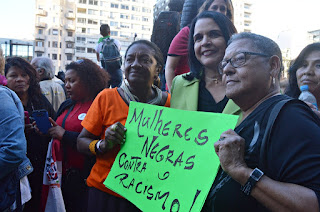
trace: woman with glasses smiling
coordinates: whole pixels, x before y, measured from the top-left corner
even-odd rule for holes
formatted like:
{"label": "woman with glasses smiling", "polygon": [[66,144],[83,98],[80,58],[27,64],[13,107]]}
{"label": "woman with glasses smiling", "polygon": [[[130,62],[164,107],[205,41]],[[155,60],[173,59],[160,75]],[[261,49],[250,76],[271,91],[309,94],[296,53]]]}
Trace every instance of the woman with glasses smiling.
{"label": "woman with glasses smiling", "polygon": [[280,74],[282,70],[282,57],[280,48],[274,41],[263,36],[251,33],[239,33],[230,38],[223,60],[219,66],[223,76],[223,81],[226,87],[226,96],[234,101],[240,108],[243,115],[238,126],[233,130],[228,130],[222,133],[219,140],[214,144],[215,152],[219,158],[220,167],[209,194],[210,202],[206,202],[215,212],[224,211],[319,211],[320,189],[320,120],[307,105],[300,101],[280,94]]}

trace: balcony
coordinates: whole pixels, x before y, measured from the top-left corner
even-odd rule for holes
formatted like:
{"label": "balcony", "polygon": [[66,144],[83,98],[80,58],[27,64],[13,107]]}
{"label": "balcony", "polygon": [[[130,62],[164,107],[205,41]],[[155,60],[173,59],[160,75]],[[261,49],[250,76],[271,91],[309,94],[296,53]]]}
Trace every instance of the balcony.
{"label": "balcony", "polygon": [[46,11],[42,9],[38,9],[37,11],[36,9],[36,15],[45,16],[47,16],[47,12]]}
{"label": "balcony", "polygon": [[66,30],[70,30],[75,31],[75,26],[70,24],[66,24],[65,27]]}
{"label": "balcony", "polygon": [[36,34],[35,37],[36,40],[45,40],[45,35],[41,34]]}
{"label": "balcony", "polygon": [[69,19],[75,19],[75,14],[70,12],[69,12],[65,14],[65,17]]}
{"label": "balcony", "polygon": [[75,54],[75,49],[67,48],[65,50],[65,54]]}
{"label": "balcony", "polygon": [[34,47],[35,52],[40,52],[44,53],[45,52],[45,48],[43,47],[35,46],[35,49]]}
{"label": "balcony", "polygon": [[36,27],[42,28],[46,28],[46,23],[42,22],[37,22],[36,25]]}
{"label": "balcony", "polygon": [[65,37],[65,42],[70,42],[74,43],[75,42],[75,38],[73,37]]}

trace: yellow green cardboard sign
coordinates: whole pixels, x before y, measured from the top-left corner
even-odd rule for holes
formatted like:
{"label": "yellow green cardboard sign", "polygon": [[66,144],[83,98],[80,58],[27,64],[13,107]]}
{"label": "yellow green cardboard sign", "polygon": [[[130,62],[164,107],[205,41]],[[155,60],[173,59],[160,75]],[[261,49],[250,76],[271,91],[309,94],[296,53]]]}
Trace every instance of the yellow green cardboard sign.
{"label": "yellow green cardboard sign", "polygon": [[219,164],[219,160],[214,149],[214,142],[218,140],[221,133],[229,129],[233,129],[236,125],[238,116],[222,114],[180,110],[150,105],[141,103],[131,102],[128,117],[125,125],[127,129],[126,136],[126,141],[117,156],[110,172],[104,183],[108,188],[114,191],[130,201],[143,211],[163,212],[164,211],[200,211],[204,203],[218,170]]}

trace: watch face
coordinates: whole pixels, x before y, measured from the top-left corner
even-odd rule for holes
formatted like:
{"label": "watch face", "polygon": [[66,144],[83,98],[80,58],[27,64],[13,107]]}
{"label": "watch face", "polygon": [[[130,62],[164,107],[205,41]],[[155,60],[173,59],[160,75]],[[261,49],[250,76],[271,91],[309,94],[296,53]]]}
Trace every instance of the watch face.
{"label": "watch face", "polygon": [[257,181],[261,178],[264,173],[260,170],[256,168],[255,168],[251,175],[252,178],[256,181]]}

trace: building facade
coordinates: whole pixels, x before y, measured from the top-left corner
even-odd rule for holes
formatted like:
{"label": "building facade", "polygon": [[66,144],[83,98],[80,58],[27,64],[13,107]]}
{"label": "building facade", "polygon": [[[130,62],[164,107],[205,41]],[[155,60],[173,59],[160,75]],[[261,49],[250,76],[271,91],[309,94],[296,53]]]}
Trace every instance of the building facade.
{"label": "building facade", "polygon": [[232,0],[234,9],[234,24],[238,31],[239,32],[252,32],[252,10],[253,0]]}
{"label": "building facade", "polygon": [[[252,30],[252,10],[253,0],[232,0],[233,5],[234,9],[234,24],[238,31],[239,32],[251,32]],[[153,8],[154,14],[154,19],[156,19],[162,10],[163,11],[169,11],[168,4],[171,0],[157,0],[156,4],[154,6],[154,10]]]}
{"label": "building facade", "polygon": [[101,24],[109,24],[111,31],[111,37],[119,40],[122,45],[121,53],[123,56],[127,47],[136,39],[150,39],[152,33],[153,19],[153,12],[154,0],[36,0],[35,39],[35,57],[42,56],[50,57],[53,61],[55,66],[55,71],[64,70],[65,65],[73,61],[83,57],[96,61],[96,56],[94,48],[99,38],[101,37],[99,29]]}
{"label": "building facade", "polygon": [[10,57],[15,57],[13,56],[22,57],[26,59],[26,60],[30,61],[32,60],[34,47],[33,46],[33,41],[29,40],[23,40],[4,38],[0,38],[0,44],[5,58]]}

